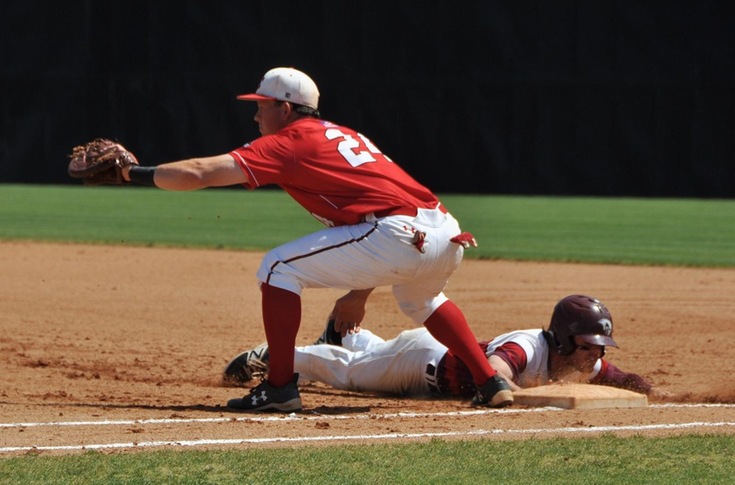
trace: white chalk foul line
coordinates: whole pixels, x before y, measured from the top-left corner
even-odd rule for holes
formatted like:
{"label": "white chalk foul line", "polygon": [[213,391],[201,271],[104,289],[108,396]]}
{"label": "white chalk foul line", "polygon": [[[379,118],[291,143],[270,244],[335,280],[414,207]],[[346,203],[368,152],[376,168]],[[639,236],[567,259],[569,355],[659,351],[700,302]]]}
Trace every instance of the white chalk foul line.
{"label": "white chalk foul line", "polygon": [[221,439],[137,442],[77,445],[1,447],[0,453],[39,451],[72,451],[137,448],[151,448],[169,446],[194,447],[203,446],[226,445],[311,442],[338,441],[408,439],[415,439],[453,437],[474,437],[488,435],[517,434],[582,433],[659,430],[670,430],[700,428],[735,427],[735,422],[692,422],[686,423],[643,425],[577,427],[530,429],[506,429],[478,430],[463,432],[420,433],[394,433],[370,435],[341,435],[310,437],[285,437],[238,439]]}

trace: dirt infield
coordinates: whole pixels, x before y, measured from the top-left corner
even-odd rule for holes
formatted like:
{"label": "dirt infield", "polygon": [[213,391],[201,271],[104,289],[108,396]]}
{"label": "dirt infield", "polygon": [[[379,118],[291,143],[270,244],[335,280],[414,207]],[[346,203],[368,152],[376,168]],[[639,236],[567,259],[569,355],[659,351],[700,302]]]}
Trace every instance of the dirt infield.
{"label": "dirt infield", "polygon": [[[472,410],[467,402],[418,400],[338,391],[316,383],[301,388],[305,411],[294,416],[252,416],[227,412],[222,404],[245,390],[221,386],[219,373],[233,355],[264,340],[255,275],[262,254],[243,252],[0,242],[2,281],[0,324],[0,452],[69,452],[87,449],[110,450],[165,446],[238,447],[428,439],[432,437],[500,439],[592,433],[666,434],[684,432],[735,432],[735,379],[731,371],[735,342],[735,270],[538,263],[465,260],[445,292],[464,309],[478,337],[487,338],[512,329],[545,327],[555,301],[570,293],[583,293],[599,297],[613,313],[616,340],[622,348],[609,351],[610,360],[625,370],[638,372],[677,397],[672,402],[654,403],[645,409],[571,410],[512,408],[505,410]],[[389,289],[381,287],[370,299],[366,326],[381,336],[390,337],[413,325],[400,314]],[[298,344],[311,343],[321,332],[324,319],[339,291],[308,290],[303,297],[303,319]]]}

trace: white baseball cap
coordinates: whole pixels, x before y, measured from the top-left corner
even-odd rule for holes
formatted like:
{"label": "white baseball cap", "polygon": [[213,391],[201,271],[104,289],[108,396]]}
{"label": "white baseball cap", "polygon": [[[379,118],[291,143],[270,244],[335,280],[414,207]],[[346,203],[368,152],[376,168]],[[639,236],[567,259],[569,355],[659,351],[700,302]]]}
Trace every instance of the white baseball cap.
{"label": "white baseball cap", "polygon": [[307,106],[314,109],[318,108],[319,91],[313,80],[306,74],[296,69],[284,67],[270,69],[263,77],[258,88],[255,93],[249,94],[238,95],[236,99],[253,101],[262,100],[277,100],[290,102],[295,104]]}

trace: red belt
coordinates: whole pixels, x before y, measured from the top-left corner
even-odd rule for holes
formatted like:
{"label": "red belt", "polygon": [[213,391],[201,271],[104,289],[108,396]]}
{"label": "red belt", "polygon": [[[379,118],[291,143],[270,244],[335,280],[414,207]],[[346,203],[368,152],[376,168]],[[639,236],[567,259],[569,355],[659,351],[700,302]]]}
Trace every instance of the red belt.
{"label": "red belt", "polygon": [[[394,207],[396,208],[391,208],[374,212],[373,215],[377,218],[381,218],[391,216],[403,216],[416,217],[418,209],[414,207]],[[447,210],[444,206],[440,204],[438,208],[442,213],[446,214]]]}

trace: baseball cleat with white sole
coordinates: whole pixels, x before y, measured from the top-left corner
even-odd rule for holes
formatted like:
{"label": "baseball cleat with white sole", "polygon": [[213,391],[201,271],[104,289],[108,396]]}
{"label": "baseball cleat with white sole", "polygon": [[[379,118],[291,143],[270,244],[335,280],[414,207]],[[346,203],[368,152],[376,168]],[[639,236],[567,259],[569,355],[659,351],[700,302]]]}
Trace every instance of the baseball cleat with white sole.
{"label": "baseball cleat with white sole", "polygon": [[295,373],[291,381],[284,386],[277,388],[270,385],[267,380],[262,381],[261,384],[251,390],[248,394],[241,398],[230,399],[227,404],[227,407],[234,410],[248,412],[292,412],[301,411],[302,405],[297,384],[298,380],[298,373]]}

